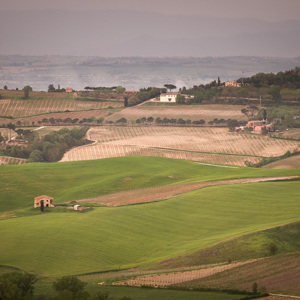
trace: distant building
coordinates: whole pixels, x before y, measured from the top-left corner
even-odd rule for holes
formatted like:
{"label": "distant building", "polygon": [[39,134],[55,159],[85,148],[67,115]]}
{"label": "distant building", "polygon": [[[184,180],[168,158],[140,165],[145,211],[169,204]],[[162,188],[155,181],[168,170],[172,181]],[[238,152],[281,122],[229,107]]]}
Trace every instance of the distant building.
{"label": "distant building", "polygon": [[45,196],[47,195],[43,195],[41,196],[35,197],[34,200],[34,208],[41,207],[41,203],[43,200],[44,204],[44,207],[55,207],[53,203],[54,198],[53,197]]}
{"label": "distant building", "polygon": [[246,125],[247,128],[253,128],[253,131],[256,133],[261,133],[263,128],[265,128],[269,130],[271,125],[272,124],[267,123],[267,121],[249,121]]}
{"label": "distant building", "polygon": [[74,205],[74,210],[78,211],[82,211],[83,210],[83,206],[79,205]]}
{"label": "distant building", "polygon": [[134,90],[127,90],[126,89],[125,94],[134,94],[139,92],[135,90]]}
{"label": "distant building", "polygon": [[236,82],[238,81],[233,80],[231,81],[229,81],[225,82],[225,86],[240,87],[241,87],[241,83]]}
{"label": "distant building", "polygon": [[68,87],[64,90],[68,93],[72,93],[73,91],[73,89]]}
{"label": "distant building", "polygon": [[160,96],[160,101],[163,102],[171,102],[176,103],[176,98],[179,93],[177,92],[171,92],[167,93],[162,93]]}

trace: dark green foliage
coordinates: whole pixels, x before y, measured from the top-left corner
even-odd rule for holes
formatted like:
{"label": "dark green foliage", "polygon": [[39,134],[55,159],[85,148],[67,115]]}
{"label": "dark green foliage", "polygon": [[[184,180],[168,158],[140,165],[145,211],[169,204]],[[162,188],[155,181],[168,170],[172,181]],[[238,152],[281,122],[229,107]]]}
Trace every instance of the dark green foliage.
{"label": "dark green foliage", "polygon": [[118,119],[116,122],[118,125],[119,123],[123,124],[127,123],[127,119],[125,118],[120,118],[122,119]]}
{"label": "dark green foliage", "polygon": [[268,252],[268,254],[273,255],[274,255],[278,252],[278,248],[276,244],[274,243],[270,243],[267,248]]}
{"label": "dark green foliage", "polygon": [[73,276],[65,276],[63,277],[58,279],[54,282],[53,283],[53,288],[59,293],[58,298],[59,299],[81,300],[87,299],[89,298],[89,294],[85,291],[84,290],[86,283],[81,281],[77,277]]}
{"label": "dark green foliage", "polygon": [[28,298],[33,295],[33,291],[34,289],[33,285],[36,281],[36,277],[32,274],[13,272],[15,273],[11,273],[0,275],[0,300],[24,300]]}
{"label": "dark green foliage", "polygon": [[227,122],[227,126],[228,126],[230,130],[234,130],[236,126],[237,127],[241,125],[240,124],[237,120],[228,120]]}
{"label": "dark green foliage", "polygon": [[[247,78],[243,78],[243,83],[253,85],[258,88],[262,87],[277,86],[281,88],[290,88],[295,89],[300,88],[300,68],[298,67],[297,67],[293,69],[283,72],[279,72],[276,74],[270,73],[264,74],[266,73],[259,73],[251,77]],[[237,80],[241,82],[242,79]]]}
{"label": "dark green foliage", "polygon": [[155,88],[150,88],[152,87],[145,89],[140,89],[140,91],[129,98],[128,101],[127,106],[131,106],[136,105],[140,103],[144,102],[148,100],[156,97],[160,95],[161,91],[161,89]]}
{"label": "dark green foliage", "polygon": [[41,139],[39,139],[35,132],[28,130],[24,130],[23,133],[24,139],[29,142],[27,146],[7,146],[3,151],[4,155],[22,158],[29,158],[29,162],[54,162],[60,160],[65,152],[69,149],[76,146],[80,146],[86,144],[87,142],[84,137],[87,130],[87,127],[81,127],[80,129],[74,128],[70,130],[66,128],[60,129],[62,130],[52,132],[46,135]]}
{"label": "dark green foliage", "polygon": [[[109,293],[107,292],[99,292],[97,293],[90,298],[92,300],[113,300],[113,298],[109,296]],[[125,298],[126,300],[126,297],[124,297],[121,299]],[[129,297],[128,299],[130,299]]]}
{"label": "dark green foliage", "polygon": [[256,282],[254,282],[252,286],[252,290],[253,294],[257,294],[258,290],[258,286]]}
{"label": "dark green foliage", "polygon": [[186,103],[186,99],[184,95],[178,94],[176,98],[176,103],[181,104],[185,104]]}
{"label": "dark green foliage", "polygon": [[26,87],[25,85],[23,89],[24,95],[24,99],[28,99],[29,98],[29,94],[31,90],[32,92],[32,87],[28,85]]}
{"label": "dark green foliage", "polygon": [[127,107],[128,105],[128,98],[126,95],[124,98],[124,107]]}
{"label": "dark green foliage", "polygon": [[164,86],[168,89],[170,90],[170,93],[172,89],[176,89],[176,86],[172,84],[166,84]]}

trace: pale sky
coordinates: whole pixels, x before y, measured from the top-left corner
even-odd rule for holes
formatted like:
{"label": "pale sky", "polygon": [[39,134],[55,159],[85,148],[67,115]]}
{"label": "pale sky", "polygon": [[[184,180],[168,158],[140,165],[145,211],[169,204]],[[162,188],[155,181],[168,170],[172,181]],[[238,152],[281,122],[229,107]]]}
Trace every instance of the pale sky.
{"label": "pale sky", "polygon": [[82,10],[96,10],[119,9],[136,10],[158,12],[177,14],[210,16],[232,18],[255,18],[270,21],[278,21],[295,19],[300,20],[300,0],[150,0],[61,0],[1,0],[0,10],[34,10],[45,9]]}

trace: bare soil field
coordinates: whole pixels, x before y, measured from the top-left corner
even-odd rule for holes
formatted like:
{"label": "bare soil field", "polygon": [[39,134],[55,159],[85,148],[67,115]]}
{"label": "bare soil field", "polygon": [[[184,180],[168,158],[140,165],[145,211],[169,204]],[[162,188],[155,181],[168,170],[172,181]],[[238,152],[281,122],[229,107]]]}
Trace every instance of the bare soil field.
{"label": "bare soil field", "polygon": [[300,296],[300,287],[299,283],[300,279],[300,253],[294,253],[281,256],[276,256],[270,257],[249,263],[233,270],[228,270],[222,273],[217,274],[213,276],[184,283],[184,286],[220,288],[231,289],[229,288],[251,290],[253,282],[257,282],[258,288],[265,287],[268,292],[279,294]]}
{"label": "bare soil field", "polygon": [[183,272],[174,272],[165,274],[155,275],[150,275],[138,277],[134,279],[130,279],[125,281],[114,282],[113,285],[141,286],[144,285],[158,287],[164,287],[189,281],[207,277],[231,269],[232,269],[249,263],[253,261],[248,261],[244,262],[240,262],[224,265],[211,267],[195,270]]}
{"label": "bare soil field", "polygon": [[298,154],[297,156],[293,156],[276,162],[267,165],[263,168],[270,169],[287,169],[296,168],[300,168],[300,157]]}
{"label": "bare soil field", "polygon": [[10,165],[23,164],[27,161],[24,159],[16,158],[12,157],[4,156],[0,156],[0,165]]}
{"label": "bare soil field", "polygon": [[16,118],[23,117],[52,112],[78,111],[94,109],[104,109],[110,107],[123,107],[123,102],[109,101],[95,102],[97,101],[76,101],[72,94],[68,95],[60,93],[53,93],[37,92],[31,96],[30,95],[28,100],[20,99],[23,96],[16,96],[16,98],[11,98],[12,96],[9,98],[5,98],[5,94],[2,95],[3,99],[0,100],[0,116],[10,116]]}
{"label": "bare soil field", "polygon": [[179,184],[170,186],[154,187],[135,190],[126,191],[102,196],[97,197],[77,200],[77,202],[97,203],[109,206],[117,206],[134,204],[139,203],[143,203],[157,201],[169,198],[179,194],[206,187],[211,186],[223,185],[252,183],[268,181],[281,180],[295,178],[298,176],[290,176],[288,177],[272,177],[256,178],[240,179],[221,181],[183,184]]}
{"label": "bare soil field", "polygon": [[215,118],[222,119],[236,119],[240,121],[246,121],[247,119],[245,115],[241,113],[241,109],[246,107],[241,105],[220,105],[216,104],[212,105],[200,105],[182,106],[174,104],[174,107],[170,106],[148,106],[144,105],[129,107],[107,118],[107,120],[115,121],[121,118],[125,118],[128,120],[134,121],[142,117],[151,117],[155,118],[159,117],[163,119],[164,117],[177,119],[181,118],[185,120],[190,119],[191,121],[203,119],[207,122],[212,120]]}
{"label": "bare soil field", "polygon": [[158,156],[204,162],[215,163],[229,164],[241,166],[245,166],[245,161],[257,162],[263,157],[277,156],[282,155],[289,150],[298,149],[298,142],[285,140],[274,139],[262,136],[229,132],[227,128],[195,127],[181,127],[147,126],[134,127],[130,126],[101,126],[103,127],[91,128],[88,132],[87,137],[96,142],[93,144],[73,149],[65,154],[62,161],[66,161],[83,160],[122,156]]}

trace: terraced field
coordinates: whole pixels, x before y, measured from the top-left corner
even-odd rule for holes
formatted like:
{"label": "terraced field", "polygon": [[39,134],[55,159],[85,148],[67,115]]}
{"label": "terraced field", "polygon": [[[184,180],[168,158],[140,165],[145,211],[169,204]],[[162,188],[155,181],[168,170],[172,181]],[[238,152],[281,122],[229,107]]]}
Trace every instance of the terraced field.
{"label": "terraced field", "polygon": [[229,132],[227,128],[180,127],[157,127],[153,126],[135,127],[115,127],[105,126],[98,128],[91,128],[88,133],[88,138],[96,142],[93,144],[71,150],[64,155],[62,161],[69,161],[95,159],[123,156],[156,156],[214,163],[228,164],[244,166],[246,160],[256,163],[263,157],[278,156],[298,148],[298,142],[274,139],[258,135],[242,134]]}
{"label": "terraced field", "polygon": [[116,102],[98,102],[76,101],[59,99],[55,99],[25,100],[18,100],[6,99],[0,100],[0,110],[2,116],[11,116],[15,118],[21,118],[19,117],[29,116],[51,112],[63,112],[67,110],[72,111],[86,110],[95,109],[102,109],[110,107],[122,107],[124,103]]}
{"label": "terraced field", "polygon": [[145,105],[130,107],[123,110],[107,118],[107,120],[115,121],[123,117],[129,120],[134,121],[142,117],[151,117],[155,118],[159,117],[163,119],[164,117],[177,119],[181,118],[185,120],[189,119],[193,121],[203,119],[207,122],[212,120],[215,118],[222,119],[236,119],[240,121],[246,121],[247,119],[245,115],[241,113],[241,109],[246,107],[239,105],[200,105],[184,106],[175,104],[171,106],[162,106],[160,102],[155,106],[149,106]]}

